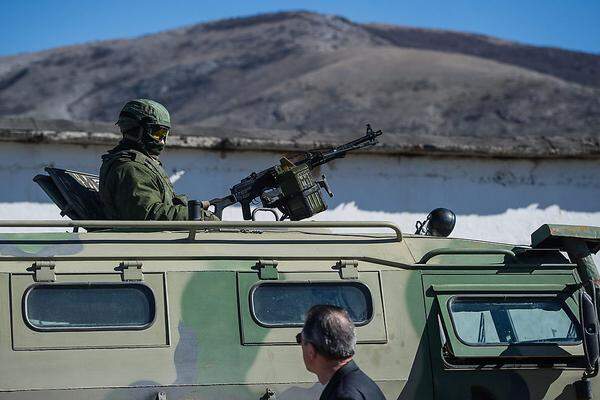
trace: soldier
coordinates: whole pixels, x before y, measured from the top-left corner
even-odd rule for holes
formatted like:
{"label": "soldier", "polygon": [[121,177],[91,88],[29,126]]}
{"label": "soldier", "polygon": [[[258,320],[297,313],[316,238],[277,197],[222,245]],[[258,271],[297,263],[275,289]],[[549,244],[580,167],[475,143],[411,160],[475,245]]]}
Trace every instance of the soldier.
{"label": "soldier", "polygon": [[[126,103],[120,113],[117,123],[124,137],[117,146],[102,156],[99,187],[100,195],[105,207],[104,211],[108,219],[131,220],[188,220],[187,198],[183,195],[175,194],[173,187],[160,162],[159,155],[164,148],[171,127],[169,114],[166,108],[157,102],[145,99],[136,99]],[[217,219],[210,213],[205,211],[204,219]]]}

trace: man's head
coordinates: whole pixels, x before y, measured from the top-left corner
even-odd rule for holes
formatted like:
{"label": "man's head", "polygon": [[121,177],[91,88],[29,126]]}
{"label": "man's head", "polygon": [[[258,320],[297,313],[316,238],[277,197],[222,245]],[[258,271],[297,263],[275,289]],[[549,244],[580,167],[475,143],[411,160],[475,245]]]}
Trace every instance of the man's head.
{"label": "man's head", "polygon": [[152,155],[158,155],[164,148],[171,126],[170,117],[169,113],[165,107],[159,103],[152,100],[144,99],[136,99],[127,102],[121,110],[117,124],[120,128],[124,138],[140,144]]}
{"label": "man's head", "polygon": [[308,312],[302,332],[298,334],[297,341],[302,345],[303,357],[306,369],[319,375],[323,371],[348,362],[354,355],[356,342],[355,327],[347,312],[339,307],[328,305],[315,305]]}

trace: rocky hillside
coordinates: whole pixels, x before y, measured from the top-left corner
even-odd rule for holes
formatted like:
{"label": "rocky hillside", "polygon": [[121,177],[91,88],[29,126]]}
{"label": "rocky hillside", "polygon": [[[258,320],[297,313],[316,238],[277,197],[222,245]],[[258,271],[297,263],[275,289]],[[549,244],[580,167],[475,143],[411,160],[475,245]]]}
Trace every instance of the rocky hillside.
{"label": "rocky hillside", "polygon": [[105,41],[10,57],[0,58],[0,116],[19,116],[113,122],[126,99],[141,97],[157,99],[168,107],[176,124],[235,128],[296,130],[300,136],[304,131],[361,132],[366,121],[390,133],[417,135],[519,137],[524,135],[598,137],[600,133],[600,56],[557,49],[532,47],[478,35],[380,25],[361,25],[342,18],[302,12],[261,15],[202,24],[128,40]]}

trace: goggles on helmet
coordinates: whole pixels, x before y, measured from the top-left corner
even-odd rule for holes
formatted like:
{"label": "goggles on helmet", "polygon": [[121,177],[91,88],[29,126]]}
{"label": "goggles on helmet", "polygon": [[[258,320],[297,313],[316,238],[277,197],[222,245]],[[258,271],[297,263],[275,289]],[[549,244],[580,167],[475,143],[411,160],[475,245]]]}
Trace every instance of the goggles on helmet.
{"label": "goggles on helmet", "polygon": [[167,136],[169,135],[170,129],[171,128],[161,125],[150,125],[149,128],[149,135],[154,139],[159,142],[166,141]]}

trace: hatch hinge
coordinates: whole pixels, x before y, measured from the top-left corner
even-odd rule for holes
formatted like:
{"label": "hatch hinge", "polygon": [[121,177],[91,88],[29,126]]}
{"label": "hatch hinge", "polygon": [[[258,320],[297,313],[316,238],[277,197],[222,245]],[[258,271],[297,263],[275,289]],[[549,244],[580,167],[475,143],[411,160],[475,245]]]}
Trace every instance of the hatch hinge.
{"label": "hatch hinge", "polygon": [[156,400],[167,400],[167,394],[164,392],[158,392],[156,396]]}
{"label": "hatch hinge", "polygon": [[277,397],[275,392],[273,391],[269,388],[267,388],[264,394],[260,398],[259,400],[276,400]]}
{"label": "hatch hinge", "polygon": [[339,260],[336,265],[336,269],[339,269],[340,277],[343,279],[358,279],[359,277],[358,264],[358,260]]}
{"label": "hatch hinge", "polygon": [[34,270],[34,280],[37,282],[53,282],[56,280],[55,271],[55,263],[52,261],[37,261],[33,263],[32,269]]}
{"label": "hatch hinge", "polygon": [[142,267],[142,262],[138,261],[125,261],[120,263],[120,267],[122,274],[122,281],[143,281],[144,279]]}
{"label": "hatch hinge", "polygon": [[278,262],[275,260],[259,260],[254,268],[258,270],[259,279],[264,280],[278,280],[278,272],[277,268]]}

